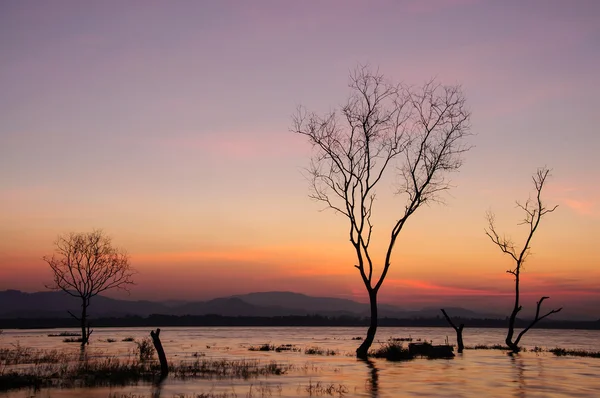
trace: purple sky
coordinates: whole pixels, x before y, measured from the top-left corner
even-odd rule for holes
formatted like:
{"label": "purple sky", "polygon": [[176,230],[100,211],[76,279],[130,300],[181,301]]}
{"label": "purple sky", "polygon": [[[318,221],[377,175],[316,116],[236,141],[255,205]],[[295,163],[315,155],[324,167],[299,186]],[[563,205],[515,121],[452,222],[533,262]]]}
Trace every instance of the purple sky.
{"label": "purple sky", "polygon": [[[377,68],[392,80],[418,85],[433,77],[446,84],[462,84],[472,115],[473,146],[445,206],[423,208],[401,237],[389,285],[383,293],[388,303],[421,305],[439,296],[463,304],[473,288],[493,293],[491,301],[504,303],[512,281],[503,273],[509,264],[483,234],[485,210],[496,210],[501,228],[518,237],[524,233],[514,226],[521,216],[513,209],[514,199],[527,199],[531,173],[544,164],[554,170],[546,192],[547,200],[560,206],[541,228],[528,269],[535,292],[584,305],[599,304],[600,261],[595,238],[600,228],[600,135],[596,118],[600,104],[600,1],[247,1],[2,1],[0,5],[0,289],[42,290],[51,276],[41,257],[52,252],[52,243],[58,233],[102,228],[131,253],[132,263],[140,272],[132,298],[197,298],[259,290],[289,290],[364,299],[363,288],[353,266],[344,221],[309,200],[302,172],[311,150],[303,139],[288,132],[297,104],[319,112],[332,110],[347,98],[348,72],[360,63]],[[381,201],[379,214],[393,214],[390,202]]]}

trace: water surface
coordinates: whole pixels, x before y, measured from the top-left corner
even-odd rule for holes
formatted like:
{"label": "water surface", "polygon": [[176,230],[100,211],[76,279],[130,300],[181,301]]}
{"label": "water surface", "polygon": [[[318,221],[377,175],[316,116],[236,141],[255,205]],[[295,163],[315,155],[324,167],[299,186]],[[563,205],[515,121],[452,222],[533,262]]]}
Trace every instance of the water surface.
{"label": "water surface", "polygon": [[[169,361],[191,361],[199,357],[233,359],[257,359],[266,364],[272,361],[293,365],[293,370],[284,375],[247,380],[194,379],[185,381],[168,379],[159,389],[143,383],[134,386],[79,389],[46,389],[39,391],[22,390],[0,393],[0,397],[12,398],[31,397],[149,397],[193,397],[202,393],[226,394],[239,397],[262,397],[331,396],[392,397],[600,397],[600,358],[556,357],[550,353],[525,352],[513,357],[499,350],[468,350],[452,359],[444,360],[417,359],[406,362],[391,362],[376,359],[366,362],[357,360],[353,355],[359,343],[353,337],[364,336],[365,328],[341,327],[209,327],[186,328],[161,328],[161,338]],[[536,329],[529,332],[522,341],[525,347],[564,348],[600,351],[600,331]],[[139,340],[148,336],[150,328],[99,328],[94,331],[89,351],[96,356],[115,356],[126,358],[134,355],[135,343],[122,341],[129,336]],[[25,347],[78,351],[78,344],[63,342],[61,337],[47,337],[62,330],[5,330],[0,337],[0,348],[18,344]],[[420,338],[438,344],[455,341],[455,332],[449,328],[380,328],[374,348],[391,337]],[[500,344],[504,341],[505,329],[464,329],[465,345]],[[294,344],[301,352],[248,351],[248,347],[264,344]],[[334,356],[314,356],[303,353],[308,346],[334,350],[339,354]],[[106,342],[110,338],[117,342]]]}

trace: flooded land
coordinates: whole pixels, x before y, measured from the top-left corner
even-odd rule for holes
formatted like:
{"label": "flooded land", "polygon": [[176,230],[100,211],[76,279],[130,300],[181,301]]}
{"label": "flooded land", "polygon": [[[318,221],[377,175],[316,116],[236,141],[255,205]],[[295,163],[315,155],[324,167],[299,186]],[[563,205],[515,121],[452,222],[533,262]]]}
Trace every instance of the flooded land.
{"label": "flooded land", "polygon": [[[600,331],[572,330],[532,330],[523,341],[526,351],[513,356],[499,349],[469,349],[453,358],[431,360],[418,358],[408,361],[392,362],[384,359],[356,360],[354,352],[365,332],[364,328],[321,327],[237,328],[196,328],[163,328],[161,334],[162,342],[173,370],[161,385],[143,375],[136,379],[120,380],[118,373],[102,375],[105,379],[76,381],[68,385],[55,380],[52,387],[15,389],[0,392],[1,398],[42,397],[106,397],[117,398],[149,397],[285,397],[308,396],[414,397],[592,397],[600,390],[600,358],[557,356],[546,350],[558,347],[575,350],[600,351]],[[79,366],[79,344],[64,342],[69,336],[60,336],[61,332],[76,332],[76,330],[54,330],[5,330],[0,337],[0,349],[21,351],[22,355],[31,355],[31,364],[0,362],[0,375],[15,369],[36,368],[38,372],[58,372],[61,366]],[[139,343],[149,336],[149,328],[99,328],[94,331],[86,354],[88,363],[139,363]],[[451,328],[379,328],[375,350],[390,339],[431,341],[435,344],[454,343],[455,334]],[[464,329],[465,346],[494,345],[503,343],[505,329]]]}

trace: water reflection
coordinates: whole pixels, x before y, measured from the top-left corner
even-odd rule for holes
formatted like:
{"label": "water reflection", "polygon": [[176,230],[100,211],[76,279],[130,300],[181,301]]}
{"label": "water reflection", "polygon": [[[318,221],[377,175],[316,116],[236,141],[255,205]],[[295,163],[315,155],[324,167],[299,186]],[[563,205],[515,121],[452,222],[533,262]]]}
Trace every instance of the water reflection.
{"label": "water reflection", "polygon": [[514,374],[514,381],[516,384],[516,388],[514,396],[520,398],[526,397],[527,393],[527,387],[525,379],[525,365],[523,359],[517,354],[512,354],[514,355],[509,355],[511,364]]}
{"label": "water reflection", "polygon": [[358,360],[364,362],[367,366],[369,370],[370,375],[366,380],[366,389],[370,396],[374,398],[379,398],[379,377],[378,373],[379,371],[374,362],[370,359],[360,359]]}
{"label": "water reflection", "polygon": [[166,376],[161,376],[154,384],[153,382],[152,390],[151,395],[152,393],[152,398],[160,398],[166,378]]}
{"label": "water reflection", "polygon": [[[343,385],[349,390],[348,396],[388,398],[436,396],[471,398],[490,397],[594,397],[600,389],[600,360],[593,358],[577,358],[557,357],[547,352],[537,354],[529,350],[510,357],[500,350],[468,350],[450,360],[432,360],[418,359],[404,364],[375,359],[360,361],[352,357],[357,344],[352,338],[360,332],[355,328],[164,328],[168,335],[163,342],[167,355],[175,361],[218,360],[258,360],[262,364],[276,363],[293,365],[293,369],[282,375],[246,380],[189,379],[181,381],[173,375],[165,380],[151,384],[142,383],[123,386],[100,386],[92,388],[44,389],[38,392],[19,390],[0,392],[0,398],[23,398],[33,396],[37,398],[97,398],[137,396],[148,398],[171,398],[177,396],[195,397],[202,393],[225,396],[235,388],[239,396],[245,396],[252,387],[255,396],[277,396],[283,398],[307,396],[306,385],[320,383],[323,387]],[[109,357],[125,361],[136,361],[135,344],[130,338],[141,339],[147,337],[147,328],[108,328],[97,330],[92,344],[82,352],[79,346],[62,342],[49,334],[56,334],[57,330],[5,330],[0,339],[0,348],[29,347],[33,349],[57,349],[83,361],[93,361]],[[562,346],[575,349],[599,350],[600,331],[573,331],[532,330],[539,338],[531,339],[544,348]],[[445,342],[446,332],[439,328],[382,328],[381,338],[413,336],[437,342]],[[504,340],[505,330],[487,329],[471,329],[468,338],[469,344],[495,344]],[[276,345],[286,343],[295,345],[300,351],[249,351],[248,347],[267,343]],[[306,346],[339,351],[339,356],[314,356],[303,353]],[[261,393],[256,395],[258,385]]]}

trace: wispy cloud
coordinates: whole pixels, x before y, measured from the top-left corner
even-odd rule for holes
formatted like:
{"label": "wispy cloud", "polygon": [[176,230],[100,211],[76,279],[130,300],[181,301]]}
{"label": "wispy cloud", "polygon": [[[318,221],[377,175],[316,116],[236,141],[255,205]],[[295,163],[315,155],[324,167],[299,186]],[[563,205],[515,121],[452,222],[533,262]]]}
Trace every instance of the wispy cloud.
{"label": "wispy cloud", "polygon": [[181,150],[193,150],[206,155],[239,159],[256,159],[264,157],[274,157],[279,158],[306,153],[309,149],[305,142],[291,133],[284,131],[279,132],[226,132],[212,133],[200,132],[196,133],[192,132],[177,134],[159,140],[159,145],[168,149]]}

